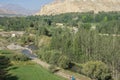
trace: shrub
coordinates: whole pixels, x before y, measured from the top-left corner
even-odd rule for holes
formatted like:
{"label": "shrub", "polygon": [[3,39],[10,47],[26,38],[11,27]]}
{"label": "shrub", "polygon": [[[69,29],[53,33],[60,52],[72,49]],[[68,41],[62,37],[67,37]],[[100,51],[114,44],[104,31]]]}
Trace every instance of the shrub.
{"label": "shrub", "polygon": [[111,73],[109,69],[106,64],[100,61],[96,61],[92,62],[94,61],[90,61],[84,64],[83,65],[82,69],[82,73],[88,76],[93,79],[102,80],[110,80],[111,78]]}
{"label": "shrub", "polygon": [[50,58],[50,62],[48,63],[55,65],[59,64],[58,63],[58,60],[61,55],[60,52],[56,51],[53,51],[51,54]]}
{"label": "shrub", "polygon": [[11,54],[12,52],[13,51],[7,50],[0,50],[0,54]]}
{"label": "shrub", "polygon": [[66,56],[64,56],[64,55],[60,57],[58,61],[58,66],[65,69],[69,68],[70,59]]}
{"label": "shrub", "polygon": [[41,58],[48,63],[50,62],[50,59],[52,51],[48,51],[43,53]]}
{"label": "shrub", "polygon": [[55,65],[57,65],[58,60],[61,54],[59,51],[53,50],[49,50],[51,51],[42,51],[42,54],[40,54],[42,60],[46,61],[48,63]]}
{"label": "shrub", "polygon": [[53,73],[58,72],[56,71],[60,71],[59,70],[56,66],[52,65],[49,67],[49,71]]}
{"label": "shrub", "polygon": [[30,60],[28,57],[21,53],[19,54],[15,53],[17,54],[12,55],[11,58],[12,60],[19,61],[26,61]]}
{"label": "shrub", "polygon": [[83,23],[85,24],[81,24],[81,27],[85,29],[89,29],[88,30],[91,28],[91,24],[87,23]]}
{"label": "shrub", "polygon": [[[79,65],[75,63],[70,63],[69,65],[69,69],[74,72],[76,72],[82,74],[81,71],[82,67],[83,66],[79,64]],[[70,65],[71,65],[71,66],[70,67]]]}

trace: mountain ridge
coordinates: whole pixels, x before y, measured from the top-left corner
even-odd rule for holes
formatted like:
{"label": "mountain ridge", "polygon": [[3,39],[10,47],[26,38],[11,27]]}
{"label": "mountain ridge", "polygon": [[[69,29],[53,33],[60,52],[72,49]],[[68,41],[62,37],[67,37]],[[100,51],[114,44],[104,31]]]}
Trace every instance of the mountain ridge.
{"label": "mountain ridge", "polygon": [[30,10],[16,4],[0,4],[0,14],[18,14],[27,15],[31,15],[35,13],[36,12],[38,11],[36,11]]}
{"label": "mountain ridge", "polygon": [[76,12],[84,12],[95,11],[93,12],[97,13],[101,11],[109,12],[110,11],[120,11],[120,0],[57,0],[53,1],[53,2],[42,7],[40,11],[37,13],[35,14],[38,15],[54,15],[63,13]]}

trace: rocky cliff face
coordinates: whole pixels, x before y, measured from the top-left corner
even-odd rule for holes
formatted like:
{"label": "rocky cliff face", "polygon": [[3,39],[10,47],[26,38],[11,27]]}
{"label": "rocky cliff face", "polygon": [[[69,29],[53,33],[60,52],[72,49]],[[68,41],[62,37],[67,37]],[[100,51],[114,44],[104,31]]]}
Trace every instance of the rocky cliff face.
{"label": "rocky cliff face", "polygon": [[53,14],[52,15],[64,13],[73,12],[83,12],[94,11],[96,13],[100,11],[106,11],[104,12],[113,11],[120,11],[120,0],[55,0],[55,1],[51,3],[44,6],[43,7],[40,11],[41,12],[36,13],[36,15],[49,15]]}

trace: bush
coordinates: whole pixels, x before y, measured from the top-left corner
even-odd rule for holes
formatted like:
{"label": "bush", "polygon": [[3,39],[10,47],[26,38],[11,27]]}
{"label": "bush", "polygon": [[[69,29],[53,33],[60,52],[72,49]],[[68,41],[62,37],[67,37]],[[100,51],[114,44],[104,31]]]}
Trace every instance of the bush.
{"label": "bush", "polygon": [[58,65],[58,60],[60,57],[61,56],[60,52],[56,51],[53,51],[51,54],[50,58],[50,62],[49,63],[54,65]]}
{"label": "bush", "polygon": [[[46,61],[47,63],[56,64],[57,62],[56,58],[60,57],[59,56],[59,52],[57,51],[52,50],[48,51],[42,51],[42,54],[40,55],[42,60]],[[58,55],[58,56],[57,57],[57,55]]]}
{"label": "bush", "polygon": [[19,54],[17,53],[11,56],[12,61],[13,60],[18,61],[26,61],[30,60],[28,57],[21,53]]}
{"label": "bush", "polygon": [[111,73],[109,69],[106,64],[100,61],[96,61],[92,62],[94,61],[90,61],[84,64],[83,65],[82,69],[82,73],[93,79],[102,80],[110,80],[111,78]]}
{"label": "bush", "polygon": [[46,61],[46,62],[51,64],[54,65],[58,66],[65,69],[68,68],[69,68],[70,60],[67,56],[62,55],[61,52],[54,50],[50,50],[52,51],[47,51],[42,54],[41,55],[42,60]]}
{"label": "bush", "polygon": [[12,51],[8,50],[0,50],[0,54],[12,54]]}
{"label": "bush", "polygon": [[49,67],[49,71],[53,73],[58,72],[56,71],[60,71],[59,70],[56,66],[52,65]]}
{"label": "bush", "polygon": [[82,23],[80,26],[85,29],[89,29],[88,30],[91,28],[91,24],[87,23],[82,24],[84,23]]}
{"label": "bush", "polygon": [[58,66],[65,69],[69,68],[70,60],[68,57],[63,55],[63,56],[60,57],[58,61]]}
{"label": "bush", "polygon": [[48,64],[50,62],[51,52],[52,51],[48,51],[43,53],[41,59],[42,57],[42,60],[46,61]]}
{"label": "bush", "polygon": [[[79,64],[79,65],[75,63],[70,63],[69,65],[69,69],[74,72],[76,72],[82,74],[81,71],[82,67],[83,66]],[[70,65],[71,65],[71,66],[70,67]]]}

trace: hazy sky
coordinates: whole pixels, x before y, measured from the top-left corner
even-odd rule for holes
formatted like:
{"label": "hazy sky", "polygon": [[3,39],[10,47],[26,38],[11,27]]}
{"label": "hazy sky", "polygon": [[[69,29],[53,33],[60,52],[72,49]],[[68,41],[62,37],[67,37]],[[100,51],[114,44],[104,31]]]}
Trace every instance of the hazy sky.
{"label": "hazy sky", "polygon": [[19,5],[28,9],[34,10],[39,9],[41,9],[39,8],[45,4],[52,2],[54,0],[0,0],[0,3],[5,4],[9,4],[7,3],[14,4],[19,4]]}

